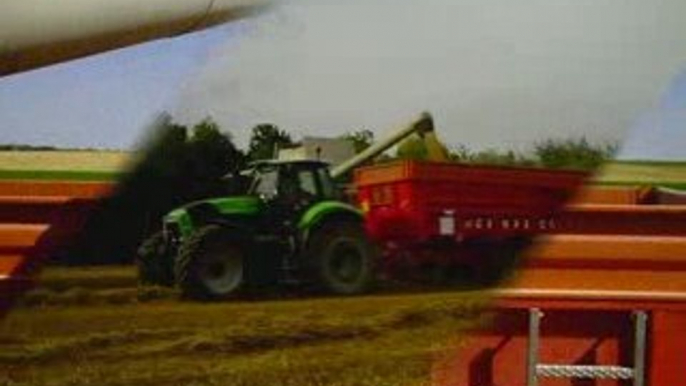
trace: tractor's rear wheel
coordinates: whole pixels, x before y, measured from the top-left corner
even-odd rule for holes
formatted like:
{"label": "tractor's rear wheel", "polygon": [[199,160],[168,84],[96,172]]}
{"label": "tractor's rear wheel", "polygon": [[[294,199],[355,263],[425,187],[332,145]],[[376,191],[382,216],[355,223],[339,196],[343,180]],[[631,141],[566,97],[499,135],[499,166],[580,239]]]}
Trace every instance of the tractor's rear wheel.
{"label": "tractor's rear wheel", "polygon": [[136,261],[139,283],[144,285],[174,286],[173,259],[173,255],[166,243],[163,233],[161,231],[153,234],[141,244],[137,252]]}
{"label": "tractor's rear wheel", "polygon": [[364,293],[369,291],[374,283],[376,274],[376,253],[375,249],[368,239],[361,224],[352,222],[334,222],[326,225],[314,233],[309,243],[308,263],[309,267],[309,274],[317,289],[330,293],[344,295],[351,295]]}
{"label": "tractor's rear wheel", "polygon": [[176,282],[185,297],[200,300],[215,300],[225,298],[238,292],[243,288],[245,280],[245,260],[243,248],[237,237],[228,230],[216,225],[211,225],[200,228],[192,234],[181,246],[176,260],[175,269]]}

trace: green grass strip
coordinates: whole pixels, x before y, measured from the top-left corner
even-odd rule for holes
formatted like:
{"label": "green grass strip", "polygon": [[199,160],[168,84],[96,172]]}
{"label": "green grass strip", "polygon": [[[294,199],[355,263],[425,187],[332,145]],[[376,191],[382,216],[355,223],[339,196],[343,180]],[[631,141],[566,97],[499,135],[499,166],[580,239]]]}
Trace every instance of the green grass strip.
{"label": "green grass strip", "polygon": [[121,172],[113,171],[80,171],[58,170],[0,170],[0,180],[56,180],[79,181],[116,181],[122,174]]}
{"label": "green grass strip", "polygon": [[666,160],[615,160],[606,162],[609,165],[615,164],[620,165],[626,165],[649,166],[667,166],[686,167],[686,161],[680,160],[676,161]]}
{"label": "green grass strip", "polygon": [[650,181],[610,181],[598,180],[592,182],[592,185],[609,186],[643,186],[662,187],[680,190],[686,190],[686,182],[672,182]]}

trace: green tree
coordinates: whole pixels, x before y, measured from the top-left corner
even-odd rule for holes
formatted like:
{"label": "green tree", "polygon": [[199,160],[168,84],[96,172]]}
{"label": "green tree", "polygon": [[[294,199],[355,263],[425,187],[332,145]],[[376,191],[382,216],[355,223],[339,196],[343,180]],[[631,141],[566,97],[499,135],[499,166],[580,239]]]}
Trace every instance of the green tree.
{"label": "green tree", "polygon": [[501,166],[536,166],[536,162],[529,157],[516,152],[512,150],[505,150],[501,151],[494,149],[488,149],[471,154],[471,160],[472,163]]}
{"label": "green tree", "polygon": [[343,138],[350,142],[353,146],[356,154],[358,154],[370,147],[374,143],[375,137],[374,133],[369,130],[357,130],[344,135]]}
{"label": "green tree", "polygon": [[468,147],[463,144],[460,144],[455,147],[450,148],[448,153],[451,161],[458,162],[466,163],[470,162],[473,156],[472,152]]}
{"label": "green tree", "polygon": [[189,175],[196,181],[192,184],[199,190],[195,193],[199,195],[205,195],[216,190],[216,185],[220,183],[221,177],[244,168],[246,163],[246,156],[234,145],[230,134],[222,132],[218,124],[209,117],[192,127],[192,134],[187,146]]}
{"label": "green tree", "polygon": [[249,144],[248,157],[252,161],[275,158],[276,152],[279,148],[290,146],[294,143],[290,134],[283,130],[279,129],[276,125],[270,124],[260,124],[253,128]]}
{"label": "green tree", "polygon": [[176,174],[182,169],[186,158],[188,135],[188,131],[187,127],[173,122],[171,116],[167,114],[163,114],[152,127],[151,135],[146,144],[138,152],[139,155],[136,163],[126,176],[124,181],[141,178],[170,178]]}
{"label": "green tree", "polygon": [[512,150],[500,150],[491,148],[479,151],[473,151],[462,144],[450,150],[450,159],[456,162],[503,166],[536,166],[536,161],[529,156]]}
{"label": "green tree", "polygon": [[617,145],[593,145],[583,138],[578,139],[556,140],[551,139],[537,143],[534,150],[539,162],[543,167],[552,168],[558,168],[588,170],[594,169],[613,157],[617,149]]}

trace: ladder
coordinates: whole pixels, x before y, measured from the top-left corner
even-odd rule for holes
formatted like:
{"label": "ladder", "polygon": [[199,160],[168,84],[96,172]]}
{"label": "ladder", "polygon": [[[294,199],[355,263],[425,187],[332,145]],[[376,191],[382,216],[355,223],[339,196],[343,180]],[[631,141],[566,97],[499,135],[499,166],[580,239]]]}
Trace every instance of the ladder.
{"label": "ladder", "polygon": [[598,379],[632,380],[632,386],[644,386],[645,374],[645,353],[646,345],[647,313],[643,311],[633,311],[634,326],[633,367],[629,367],[606,365],[582,365],[560,364],[545,364],[539,362],[540,326],[544,314],[539,308],[530,308],[529,313],[529,333],[526,374],[527,378],[526,386],[538,386],[539,378]]}

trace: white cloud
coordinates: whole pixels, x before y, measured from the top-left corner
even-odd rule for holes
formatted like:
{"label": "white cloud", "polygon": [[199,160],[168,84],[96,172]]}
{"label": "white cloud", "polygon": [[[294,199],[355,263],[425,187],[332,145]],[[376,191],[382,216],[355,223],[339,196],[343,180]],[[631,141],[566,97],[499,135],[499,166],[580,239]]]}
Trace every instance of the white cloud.
{"label": "white cloud", "polygon": [[433,112],[442,135],[450,144],[463,143],[476,148],[496,146],[522,146],[542,138],[584,135],[593,139],[618,140],[642,110],[649,108],[686,61],[686,3],[681,0],[648,1],[542,0],[302,0],[287,2],[248,24],[242,40],[217,50],[206,68],[186,88],[174,114],[186,121],[194,121],[210,114],[244,143],[249,127],[268,120],[299,134],[336,135],[355,128],[369,128],[381,133],[425,109]]}

